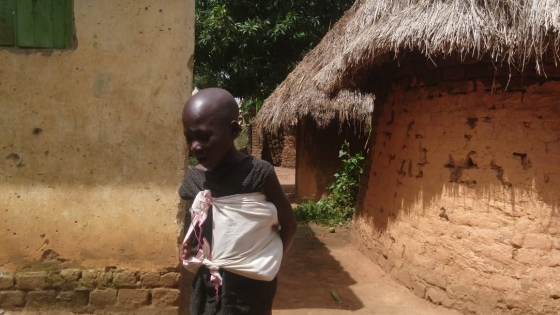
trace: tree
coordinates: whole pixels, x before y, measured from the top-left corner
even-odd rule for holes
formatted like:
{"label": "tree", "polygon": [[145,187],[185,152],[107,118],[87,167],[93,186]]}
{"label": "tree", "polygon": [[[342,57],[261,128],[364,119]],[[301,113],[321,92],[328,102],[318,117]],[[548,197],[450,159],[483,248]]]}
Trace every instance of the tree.
{"label": "tree", "polygon": [[310,49],[315,46],[331,27],[354,2],[349,0],[294,0],[290,1],[268,0],[196,0],[196,38],[194,76],[195,85],[199,88],[214,86],[225,88],[235,96],[243,98],[251,104],[258,106],[287,75]]}

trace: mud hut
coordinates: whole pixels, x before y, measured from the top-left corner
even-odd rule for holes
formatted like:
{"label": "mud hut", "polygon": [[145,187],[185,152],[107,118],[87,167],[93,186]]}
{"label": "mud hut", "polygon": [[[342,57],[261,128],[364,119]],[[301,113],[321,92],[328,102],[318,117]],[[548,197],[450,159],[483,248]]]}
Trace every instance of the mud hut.
{"label": "mud hut", "polygon": [[[272,133],[288,129],[300,131],[310,121],[319,126],[350,125],[358,128],[373,127],[368,144],[367,162],[352,230],[352,241],[370,258],[419,296],[438,304],[477,314],[556,314],[560,312],[560,222],[558,185],[560,181],[560,71],[557,66],[560,23],[560,1],[423,0],[401,1],[365,0],[357,2],[266,101],[258,118],[262,131]],[[310,134],[310,143],[321,137],[321,131]],[[304,140],[298,138],[298,149],[305,149]],[[320,156],[310,163],[320,163]]]}

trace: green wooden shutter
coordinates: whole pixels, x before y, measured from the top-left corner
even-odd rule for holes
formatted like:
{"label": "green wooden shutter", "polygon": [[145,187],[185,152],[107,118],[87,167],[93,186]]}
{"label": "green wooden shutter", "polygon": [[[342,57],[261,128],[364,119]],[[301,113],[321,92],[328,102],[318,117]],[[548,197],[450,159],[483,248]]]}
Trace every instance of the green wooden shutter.
{"label": "green wooden shutter", "polygon": [[72,46],[73,26],[72,20],[73,16],[72,0],[16,0],[16,46],[34,48],[59,48],[57,49],[69,48]]}
{"label": "green wooden shutter", "polygon": [[33,0],[16,0],[16,41],[15,45],[21,47],[35,47],[34,34],[33,7]]}
{"label": "green wooden shutter", "polygon": [[14,44],[14,21],[15,5],[14,7],[15,0],[0,0],[0,45],[13,46]]}
{"label": "green wooden shutter", "polygon": [[64,0],[52,0],[52,4],[53,40],[53,48],[67,48],[67,38],[66,40],[67,33],[66,9],[66,5],[68,1]]}
{"label": "green wooden shutter", "polygon": [[33,15],[34,39],[35,47],[40,48],[53,48],[53,27],[52,4],[52,0],[32,0],[34,5],[33,10]]}

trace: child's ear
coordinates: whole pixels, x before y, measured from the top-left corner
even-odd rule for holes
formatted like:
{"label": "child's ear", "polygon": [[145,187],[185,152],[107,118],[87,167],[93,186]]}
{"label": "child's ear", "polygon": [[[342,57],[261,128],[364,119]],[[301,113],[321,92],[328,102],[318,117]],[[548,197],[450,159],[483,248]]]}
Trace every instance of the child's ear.
{"label": "child's ear", "polygon": [[241,127],[238,122],[234,120],[235,121],[231,121],[230,125],[231,129],[230,129],[233,136],[236,138],[238,137],[241,131]]}

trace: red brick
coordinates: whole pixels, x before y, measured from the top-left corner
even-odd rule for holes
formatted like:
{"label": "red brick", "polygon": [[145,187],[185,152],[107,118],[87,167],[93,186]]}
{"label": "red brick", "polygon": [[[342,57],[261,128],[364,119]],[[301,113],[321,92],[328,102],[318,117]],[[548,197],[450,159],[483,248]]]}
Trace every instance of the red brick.
{"label": "red brick", "polygon": [[119,289],[118,292],[117,301],[118,305],[130,309],[137,308],[141,306],[147,306],[149,301],[149,290],[139,289],[136,290],[132,289]]}
{"label": "red brick", "polygon": [[17,286],[19,290],[41,290],[47,288],[48,285],[47,280],[47,272],[27,272],[21,273],[16,275],[17,281]]}
{"label": "red brick", "polygon": [[115,305],[117,301],[117,290],[111,289],[107,289],[105,290],[95,290],[90,293],[89,297],[89,301],[90,305],[94,306],[97,308],[104,308]]}
{"label": "red brick", "polygon": [[152,290],[152,306],[178,306],[180,291],[176,289],[158,288]]}
{"label": "red brick", "polygon": [[20,291],[4,291],[0,292],[0,305],[2,308],[9,309],[15,307],[21,307],[25,305],[26,299],[26,295],[24,292]]}

